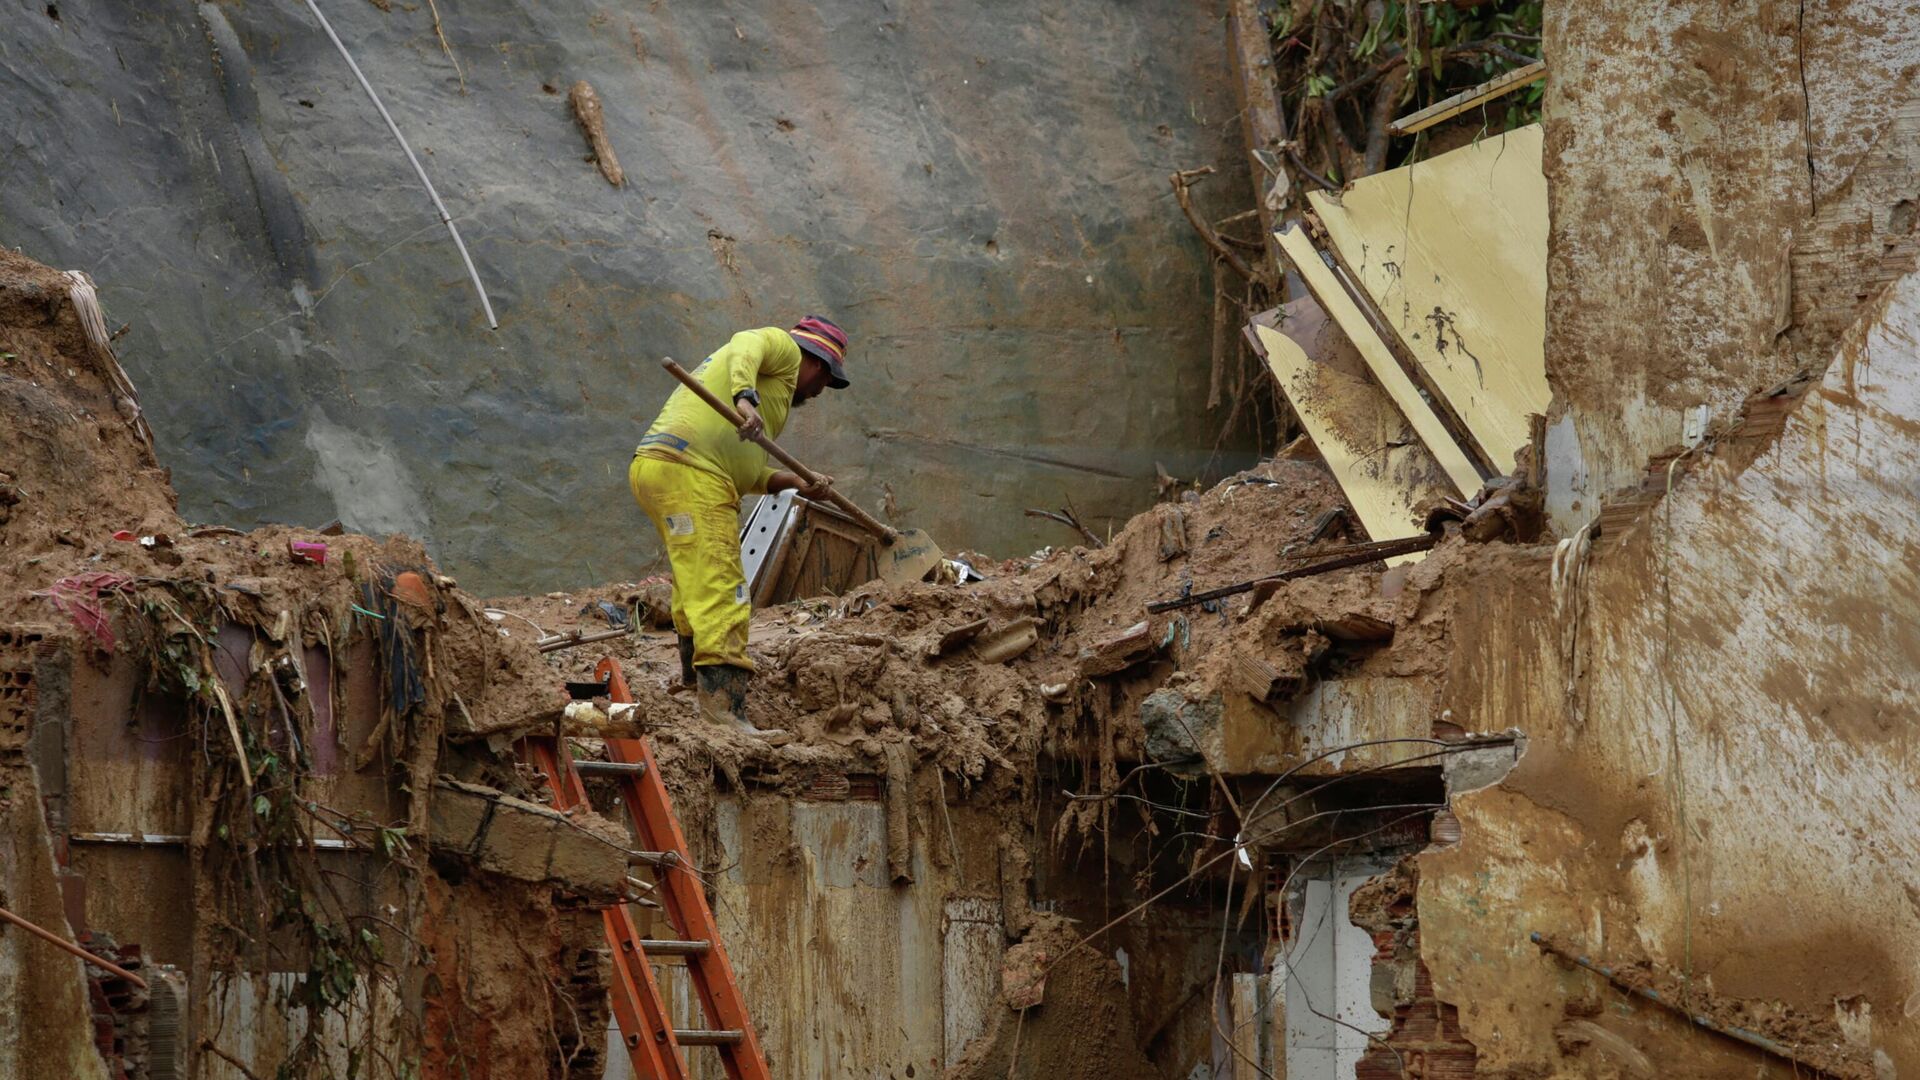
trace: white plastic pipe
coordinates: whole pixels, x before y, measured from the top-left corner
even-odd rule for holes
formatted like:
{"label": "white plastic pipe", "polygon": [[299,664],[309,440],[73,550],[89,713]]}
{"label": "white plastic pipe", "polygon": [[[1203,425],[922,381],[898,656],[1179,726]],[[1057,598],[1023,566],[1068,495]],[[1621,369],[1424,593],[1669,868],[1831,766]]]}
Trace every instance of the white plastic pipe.
{"label": "white plastic pipe", "polygon": [[498,322],[470,255],[453,221],[424,169],[379,97],[329,22],[313,0],[306,0],[306,4],[344,59],[399,144],[431,198],[442,221],[447,227],[458,250],[478,296],[490,328],[498,330]]}

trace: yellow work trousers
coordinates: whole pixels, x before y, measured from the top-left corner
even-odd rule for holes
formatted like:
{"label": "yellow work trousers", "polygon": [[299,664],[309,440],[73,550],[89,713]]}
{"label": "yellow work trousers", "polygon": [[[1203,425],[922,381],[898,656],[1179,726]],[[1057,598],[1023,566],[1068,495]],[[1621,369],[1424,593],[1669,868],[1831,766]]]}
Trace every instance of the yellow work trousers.
{"label": "yellow work trousers", "polygon": [[630,486],[637,502],[656,526],[669,558],[673,580],[672,617],[678,634],[695,639],[695,667],[726,664],[753,670],[754,666],[747,654],[751,607],[742,565],[739,538],[739,495],[730,479],[682,463],[636,455],[629,469]]}

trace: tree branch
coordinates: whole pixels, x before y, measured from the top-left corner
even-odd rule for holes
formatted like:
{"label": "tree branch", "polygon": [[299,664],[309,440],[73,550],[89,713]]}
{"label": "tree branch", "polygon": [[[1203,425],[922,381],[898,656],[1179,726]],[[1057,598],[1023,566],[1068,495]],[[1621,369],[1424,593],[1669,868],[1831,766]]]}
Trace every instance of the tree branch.
{"label": "tree branch", "polygon": [[209,1038],[203,1038],[199,1044],[201,1050],[219,1057],[249,1080],[262,1080],[259,1076],[242,1061],[216,1044]]}
{"label": "tree branch", "polygon": [[1376,91],[1368,121],[1368,132],[1364,158],[1365,176],[1384,170],[1390,143],[1390,125],[1394,118],[1401,94],[1411,74],[1404,67],[1383,80]]}
{"label": "tree branch", "polygon": [[1527,55],[1492,40],[1481,40],[1450,46],[1443,50],[1442,57],[1449,58],[1477,53],[1492,55],[1508,60],[1518,66],[1523,66],[1539,62],[1539,58]]}
{"label": "tree branch", "polygon": [[1177,171],[1169,176],[1178,203],[1192,226],[1208,246],[1239,275],[1250,280],[1255,277],[1255,272],[1241,255],[1225,244],[1193,208],[1189,188],[1196,180],[1215,173],[1214,167],[1208,166],[1198,169]]}
{"label": "tree branch", "polygon": [[1309,167],[1299,152],[1296,145],[1290,145],[1286,152],[1289,158],[1304,177],[1312,181],[1323,189],[1331,191],[1338,190],[1338,185]]}
{"label": "tree branch", "polygon": [[1328,91],[1325,97],[1330,104],[1338,102],[1350,93],[1367,85],[1407,63],[1405,54],[1401,53],[1377,65],[1368,71]]}
{"label": "tree branch", "polygon": [[[1491,39],[1505,37],[1514,40],[1530,40],[1536,42],[1540,39],[1495,32],[1489,39],[1448,46],[1440,52],[1444,60],[1477,53],[1491,55],[1511,60],[1521,65],[1535,63],[1538,59],[1526,56]],[[1363,88],[1391,72],[1407,64],[1407,57],[1404,51],[1376,65],[1371,69],[1328,91],[1323,97],[1330,104],[1336,103],[1355,91]]]}
{"label": "tree branch", "polygon": [[1057,511],[1029,508],[1024,511],[1025,516],[1048,519],[1067,526],[1079,532],[1090,547],[1096,549],[1102,548],[1106,545],[1079,520],[1070,505]]}

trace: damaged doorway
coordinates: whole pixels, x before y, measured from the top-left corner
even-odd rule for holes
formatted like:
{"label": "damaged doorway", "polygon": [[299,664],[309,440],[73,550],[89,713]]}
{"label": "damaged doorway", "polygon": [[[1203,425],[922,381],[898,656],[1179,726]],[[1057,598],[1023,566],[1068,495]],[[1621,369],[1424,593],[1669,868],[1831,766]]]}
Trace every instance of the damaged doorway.
{"label": "damaged doorway", "polygon": [[1376,947],[1372,936],[1349,918],[1352,894],[1389,867],[1382,859],[1361,857],[1317,861],[1301,869],[1286,899],[1296,928],[1273,979],[1279,984],[1276,1004],[1284,1016],[1284,1051],[1287,1076],[1339,1078],[1351,1077],[1370,1044],[1389,1030],[1392,1022],[1372,1007],[1372,980]]}

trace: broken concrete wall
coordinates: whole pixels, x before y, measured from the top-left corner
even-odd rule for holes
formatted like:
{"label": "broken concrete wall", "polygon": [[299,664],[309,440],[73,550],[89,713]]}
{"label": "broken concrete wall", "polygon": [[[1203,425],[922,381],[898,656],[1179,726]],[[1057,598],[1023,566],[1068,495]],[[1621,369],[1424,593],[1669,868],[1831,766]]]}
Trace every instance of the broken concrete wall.
{"label": "broken concrete wall", "polygon": [[[1547,364],[1556,399],[1548,446],[1549,510],[1566,533],[1597,518],[1603,495],[1633,490],[1560,550],[1497,554],[1448,572],[1453,650],[1439,714],[1471,730],[1524,729],[1527,753],[1505,781],[1453,801],[1461,840],[1420,858],[1420,948],[1441,1001],[1455,1003],[1482,1076],[1589,1075],[1888,1076],[1920,1067],[1920,1044],[1905,1021],[1916,988],[1920,914],[1908,882],[1920,835],[1899,808],[1911,799],[1904,724],[1915,694],[1913,613],[1920,608],[1911,541],[1920,503],[1908,474],[1920,409],[1920,276],[1913,275],[1913,205],[1920,183],[1913,72],[1920,40],[1910,17],[1871,5],[1761,5],[1739,10],[1686,3],[1619,9],[1550,5],[1547,170],[1552,192]],[[1726,1026],[1755,1032],[1800,1061],[1696,1028],[1675,1013],[1543,952],[1534,932]],[[1688,408],[1705,405],[1704,446],[1676,460]]]}
{"label": "broken concrete wall", "polygon": [[[1197,192],[1210,219],[1248,191],[1217,3],[936,4],[562,5],[476,0],[455,4],[322,4],[409,138],[461,228],[503,324],[490,333],[449,238],[389,133],[303,5],[0,3],[0,93],[16,118],[0,139],[0,241],[97,277],[129,370],[142,389],[189,518],[233,523],[345,521],[353,529],[420,536],[451,574],[492,594],[638,576],[654,545],[625,493],[624,460],[672,385],[653,365],[664,354],[692,364],[738,329],[831,312],[852,332],[855,390],[812,405],[783,440],[872,506],[890,483],[902,519],[987,550],[1027,551],[1058,538],[1019,507],[1058,504],[1064,492],[1097,531],[1150,500],[1156,460],[1189,477],[1211,456],[1218,426],[1205,411],[1210,302],[1207,254],[1171,202],[1168,171],[1217,163],[1224,175]],[[590,162],[566,90],[589,79],[627,182],[613,188]],[[609,547],[608,528],[636,533]]]}
{"label": "broken concrete wall", "polygon": [[[910,883],[894,883],[888,870],[886,804],[875,797],[816,800],[759,794],[723,799],[715,808],[717,838],[726,869],[715,879],[716,908],[764,1047],[780,1076],[823,1076],[858,1074],[939,1076],[958,1048],[945,1045],[948,1031],[964,1041],[985,1018],[967,1015],[993,999],[998,979],[983,986],[948,986],[945,976],[950,965],[968,971],[968,921],[999,922],[991,839],[998,827],[983,815],[954,808],[956,835],[965,832],[968,852],[987,855],[964,868],[955,864],[940,816],[914,821]],[[997,976],[1002,942],[982,954],[989,976]]]}
{"label": "broken concrete wall", "polygon": [[[1006,1076],[1020,1014],[1007,1007],[1002,973],[1013,941],[1045,939],[1048,960],[1061,960],[1072,943],[1125,903],[1132,855],[1115,845],[1111,883],[1098,872],[1092,852],[1044,847],[1029,879],[1008,880],[1001,852],[1008,808],[996,797],[969,799],[957,783],[942,797],[938,772],[917,770],[909,798],[910,882],[894,880],[888,864],[887,806],[877,779],[823,769],[809,791],[791,794],[750,786],[711,801],[711,832],[695,848],[696,860],[710,871],[714,910],[775,1076],[942,1076],[965,1059],[1000,1060],[999,1069],[977,1075]],[[1021,1076],[1093,1076],[1093,1071],[1047,1072],[1048,1068],[1120,1059],[1184,1078],[1210,1039],[1205,998],[1220,940],[1205,911],[1173,905],[1078,950],[1072,972],[1047,983],[1039,1005],[1026,1011]],[[656,960],[656,974],[677,1018],[699,1016],[682,964]],[[632,1072],[616,1031],[610,1032],[608,1080],[626,1080]],[[711,1080],[722,1076],[717,1057],[697,1050],[688,1053],[691,1076]],[[1104,1059],[1085,1045],[1095,1035],[1114,1044]],[[1049,933],[1029,934],[1036,910],[1043,913]],[[656,912],[649,936],[673,936]],[[1009,901],[1027,908],[1007,918]],[[683,811],[705,816],[691,801]]]}
{"label": "broken concrete wall", "polygon": [[[498,1076],[546,1075],[555,1060],[573,1060],[574,1075],[592,1075],[603,1051],[599,1023],[607,977],[593,959],[604,946],[600,916],[591,906],[625,893],[625,839],[603,820],[572,818],[473,784],[444,780],[436,786],[432,815],[419,855],[433,853],[420,962],[430,966],[438,990],[404,999],[383,981],[363,979],[347,1006],[313,1013],[298,1005],[312,975],[297,950],[246,956],[237,970],[208,973],[208,957],[195,951],[196,927],[225,925],[227,897],[194,888],[191,851],[194,717],[186,701],[139,693],[145,673],[130,653],[100,659],[69,642],[45,653],[60,660],[56,693],[42,693],[34,730],[34,758],[55,781],[43,812],[32,787],[15,787],[25,822],[61,854],[56,904],[63,893],[78,928],[138,951],[144,971],[175,965],[205,987],[215,1031],[198,1033],[264,1076],[289,1059],[310,1024],[323,1032],[330,1069],[345,1076],[351,1055],[371,1045],[390,1055],[421,1044],[425,1075]],[[331,712],[309,749],[325,766],[302,791],[315,807],[361,826],[360,850],[345,850],[337,832],[326,833],[312,854],[334,886],[328,894],[364,926],[389,926],[407,903],[385,858],[366,839],[374,825],[404,818],[403,800],[380,770],[346,769],[344,748],[363,743],[379,720],[381,675],[370,648],[355,647],[338,675],[322,653],[309,659],[308,673],[323,687],[339,682],[338,730]],[[242,1071],[200,1054],[207,1076],[240,1079]],[[0,1032],[0,1051],[34,1045]],[[244,633],[229,647],[222,655],[246,655]],[[569,908],[556,909],[554,892],[568,896]]]}
{"label": "broken concrete wall", "polygon": [[1532,587],[1485,589],[1465,574],[1454,597],[1457,651],[1442,702],[1464,724],[1527,729],[1528,753],[1505,783],[1455,801],[1463,842],[1422,859],[1421,924],[1434,982],[1480,1050],[1482,1076],[1521,1076],[1559,1069],[1635,1071],[1620,1039],[1658,1062],[1687,1061],[1687,1076],[1790,1075],[1791,1065],[1724,1038],[1688,1033],[1685,1021],[1542,956],[1527,934],[1550,934],[1605,963],[1688,979],[1688,1006],[1791,1046],[1836,1075],[1890,1075],[1920,1068],[1920,1040],[1907,1020],[1920,985],[1920,912],[1911,883],[1920,837],[1911,813],[1911,733],[1920,604],[1913,537],[1920,534],[1920,500],[1909,465],[1920,451],[1920,274],[1907,274],[1876,298],[1776,437],[1756,423],[1681,465],[1670,493],[1628,526],[1608,529],[1554,605],[1546,554],[1505,569]]}
{"label": "broken concrete wall", "polygon": [[1920,32],[1906,4],[1870,2],[1712,4],[1547,4],[1546,170],[1551,192],[1547,365],[1555,403],[1549,442],[1550,508],[1568,531],[1594,516],[1604,495],[1635,484],[1650,455],[1682,442],[1686,410],[1703,405],[1716,427],[1731,423],[1744,396],[1827,364],[1839,335],[1883,284],[1912,262],[1916,201],[1920,199],[1920,101],[1912,76],[1920,58]]}
{"label": "broken concrete wall", "polygon": [[[42,1075],[105,1080],[107,1071],[93,1039],[86,974],[81,961],[15,926],[0,924],[0,1076],[19,1077]],[[0,745],[0,906],[64,939],[73,940],[32,770]]]}

